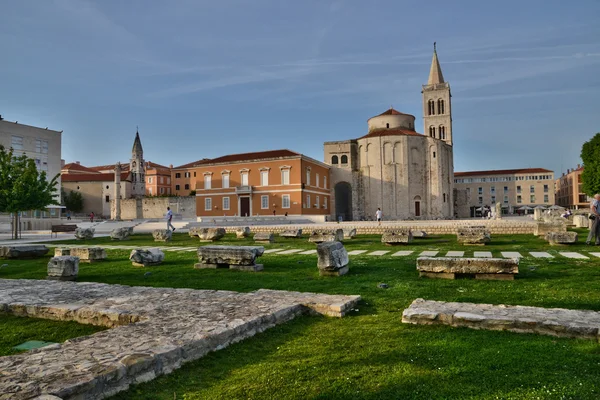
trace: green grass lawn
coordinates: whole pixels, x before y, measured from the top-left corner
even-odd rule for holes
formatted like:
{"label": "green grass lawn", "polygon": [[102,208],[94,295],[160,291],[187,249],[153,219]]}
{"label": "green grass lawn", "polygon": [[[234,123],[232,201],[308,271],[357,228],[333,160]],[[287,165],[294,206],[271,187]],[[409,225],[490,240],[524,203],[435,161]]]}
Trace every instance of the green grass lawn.
{"label": "green grass lawn", "polygon": [[[380,244],[380,236],[361,236],[344,244],[348,250],[391,250],[387,256],[351,256],[350,273],[342,277],[319,277],[315,255],[285,255],[267,254],[259,259],[266,269],[258,273],[224,270],[194,270],[193,265],[197,260],[196,254],[167,252],[164,265],[147,269],[131,267],[126,250],[108,250],[109,262],[80,265],[79,280],[121,284],[249,291],[261,288],[341,294],[360,294],[363,299],[356,311],[344,318],[302,317],[188,364],[172,374],[132,388],[114,399],[252,399],[434,399],[457,398],[482,399],[600,399],[600,346],[597,342],[516,333],[483,331],[442,326],[415,326],[400,323],[402,311],[416,298],[439,300],[600,310],[600,259],[592,256],[587,260],[525,258],[521,260],[519,277],[513,281],[431,280],[419,278],[415,268],[416,257],[423,250],[463,250],[468,257],[475,251],[491,251],[497,257],[501,251],[547,251],[553,254],[563,250],[584,252],[597,250],[583,244],[585,233],[582,229],[579,244],[567,247],[549,247],[543,240],[530,235],[508,236],[494,235],[490,245],[483,247],[465,247],[457,244],[454,236],[442,236],[416,240],[409,246],[389,247]],[[27,261],[2,261],[9,266],[0,270],[0,278],[45,278],[47,258]],[[316,248],[304,239],[277,239],[277,243],[264,247]],[[177,232],[169,246],[197,246],[199,241]],[[117,244],[155,245],[150,235],[134,235],[130,241]],[[228,234],[220,244],[253,244],[251,239],[239,240]],[[410,257],[390,257],[393,251],[415,250]],[[88,241],[94,245],[116,243],[104,238]],[[378,289],[378,283],[387,283],[390,289]]]}

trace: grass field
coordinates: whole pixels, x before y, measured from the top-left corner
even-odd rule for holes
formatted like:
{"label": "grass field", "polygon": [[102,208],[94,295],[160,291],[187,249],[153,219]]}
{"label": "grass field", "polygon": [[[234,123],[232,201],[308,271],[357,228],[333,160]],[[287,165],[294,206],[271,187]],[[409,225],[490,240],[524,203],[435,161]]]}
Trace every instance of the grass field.
{"label": "grass field", "polygon": [[[346,318],[302,317],[189,364],[172,374],[138,386],[118,395],[114,399],[421,399],[469,398],[474,399],[600,399],[600,346],[597,342],[504,332],[480,331],[439,326],[414,326],[400,323],[402,311],[416,298],[440,300],[600,310],[600,259],[574,260],[561,257],[550,259],[522,258],[519,277],[513,281],[430,280],[418,278],[414,262],[419,252],[426,250],[463,250],[468,257],[474,251],[491,251],[498,257],[501,251],[547,251],[554,255],[560,250],[585,252],[597,249],[580,243],[566,248],[551,248],[542,240],[531,235],[507,236],[494,235],[491,245],[483,247],[459,246],[452,235],[417,240],[407,247],[385,247],[379,241],[380,236],[361,236],[344,244],[348,250],[392,250],[385,256],[351,256],[350,273],[342,277],[319,277],[315,255],[285,255],[267,254],[260,258],[266,269],[258,273],[224,270],[194,270],[193,265],[197,259],[195,253],[167,252],[164,265],[146,269],[131,267],[126,250],[108,250],[109,262],[80,265],[79,280],[121,284],[249,291],[261,288],[341,294],[360,294],[363,299],[357,310]],[[9,266],[0,270],[0,278],[44,279],[47,259],[27,261],[8,261]],[[277,239],[276,243],[264,247],[315,248],[304,239]],[[175,234],[170,246],[196,246],[198,241],[183,234]],[[154,245],[150,235],[135,235],[132,240],[117,244]],[[252,244],[252,240],[238,240],[229,234],[220,244]],[[390,253],[403,249],[415,251],[410,257],[390,257]],[[102,237],[88,242],[94,245],[116,243]],[[390,289],[378,289],[378,283],[387,283]],[[143,277],[149,269],[151,276]]]}

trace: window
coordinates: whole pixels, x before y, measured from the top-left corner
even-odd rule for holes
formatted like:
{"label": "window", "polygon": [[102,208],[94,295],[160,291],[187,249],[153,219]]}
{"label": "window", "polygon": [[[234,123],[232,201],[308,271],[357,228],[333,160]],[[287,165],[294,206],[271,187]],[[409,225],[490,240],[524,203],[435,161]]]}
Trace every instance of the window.
{"label": "window", "polygon": [[533,203],[531,204],[535,203],[535,195],[530,195],[530,203]]}
{"label": "window", "polygon": [[520,194],[522,189],[521,190],[521,186],[517,186],[517,194]]}
{"label": "window", "polygon": [[311,206],[311,202],[310,195],[307,194],[306,197],[306,201],[305,205],[306,207],[304,208],[310,208]]}
{"label": "window", "polygon": [[150,187],[148,188],[149,194],[150,195],[154,194],[152,192],[152,187]]}
{"label": "window", "polygon": [[510,203],[509,202],[509,198],[508,196],[504,196],[504,198],[503,202],[506,204]]}
{"label": "window", "polygon": [[282,195],[282,208],[290,208],[290,196],[291,195],[286,194]]}
{"label": "window", "polygon": [[445,140],[446,136],[445,135],[445,127],[443,126],[439,126],[439,135],[440,139]]}
{"label": "window", "polygon": [[167,189],[167,194],[169,194],[170,196],[171,192],[171,191],[169,187]]}
{"label": "window", "polygon": [[208,174],[207,174],[205,175],[204,176],[204,189],[211,189],[212,185],[212,176]]}
{"label": "window", "polygon": [[428,103],[428,115],[434,115],[435,113],[435,104],[434,100],[429,100]]}
{"label": "window", "polygon": [[504,189],[504,193],[508,193],[508,187],[506,186],[504,186],[503,191]]}
{"label": "window", "polygon": [[185,190],[189,190],[190,189],[190,185],[189,184],[185,184],[184,188]]}
{"label": "window", "polygon": [[248,186],[248,172],[242,172],[241,175],[241,186]]}
{"label": "window", "polygon": [[532,185],[530,187],[530,193],[535,193],[535,187],[536,186]]}
{"label": "window", "polygon": [[491,196],[491,203],[494,204],[496,203],[496,196]]}
{"label": "window", "polygon": [[190,172],[185,172],[184,175],[185,178],[189,178],[190,176]]}
{"label": "window", "polygon": [[151,184],[152,184],[152,177],[149,177],[148,179],[148,183]]}
{"label": "window", "polygon": [[269,197],[268,195],[265,195],[261,196],[261,209],[269,209]]}
{"label": "window", "polygon": [[316,196],[315,203],[316,208],[319,208],[320,206],[320,200],[319,196]]}
{"label": "window", "polygon": [[479,195],[483,194],[483,189],[482,187],[478,187],[478,193]]}
{"label": "window", "polygon": [[163,184],[164,183],[164,179],[161,175],[160,179],[160,183]]}
{"label": "window", "polygon": [[325,175],[323,178],[323,188],[325,188],[326,190],[327,186],[327,178]]}
{"label": "window", "polygon": [[176,191],[180,190],[180,185],[175,185],[175,190],[178,190]]}
{"label": "window", "polygon": [[36,151],[37,153],[41,153],[42,143],[41,145],[42,141],[38,139],[37,138],[35,142],[36,146]]}
{"label": "window", "polygon": [[205,211],[209,211],[212,210],[212,199],[210,198],[205,198]]}
{"label": "window", "polygon": [[328,208],[328,204],[327,197],[324,197],[323,202],[323,208],[327,209]]}
{"label": "window", "polygon": [[169,177],[167,177],[167,184],[170,184],[171,182],[171,178]]}
{"label": "window", "polygon": [[175,178],[181,178],[181,173],[176,173],[175,176]]}
{"label": "window", "polygon": [[348,164],[348,156],[346,155],[342,155],[341,158],[341,164]]}
{"label": "window", "polygon": [[339,156],[336,155],[332,156],[331,162],[333,165],[337,165],[338,163],[338,157]]}
{"label": "window", "polygon": [[520,203],[518,204],[522,203],[522,197],[523,196],[519,195],[517,197],[517,203]]}
{"label": "window", "polygon": [[445,204],[446,200],[446,195],[444,192],[443,197],[443,201]]}
{"label": "window", "polygon": [[308,187],[311,183],[311,170],[312,169],[308,168],[306,170],[306,184]]}
{"label": "window", "polygon": [[430,126],[429,131],[430,136],[434,138],[436,137],[436,128],[434,126]]}
{"label": "window", "polygon": [[479,204],[483,204],[483,197],[481,196],[478,197],[478,202]]}
{"label": "window", "polygon": [[434,150],[433,154],[433,158],[436,158],[436,153]]}
{"label": "window", "polygon": [[491,186],[490,188],[490,192],[493,196],[495,193],[495,186]]}
{"label": "window", "polygon": [[543,186],[544,190],[544,193],[548,193],[549,189],[549,187],[547,184]]}
{"label": "window", "polygon": [[386,128],[389,128],[389,123],[386,123]]}
{"label": "window", "polygon": [[229,188],[229,178],[230,178],[229,174],[222,174],[222,188]]}
{"label": "window", "polygon": [[320,183],[320,178],[319,174],[316,174],[315,185],[317,187],[319,187]]}
{"label": "window", "polygon": [[194,171],[193,176],[196,177],[196,171]]}
{"label": "window", "polygon": [[548,195],[544,195],[544,203],[548,203],[549,201],[549,197]]}
{"label": "window", "polygon": [[105,202],[108,203],[110,202],[110,197],[111,196],[107,195],[105,197]]}
{"label": "window", "polygon": [[230,198],[227,196],[222,198],[222,206],[223,210],[230,210]]}
{"label": "window", "polygon": [[23,150],[23,137],[17,136],[12,136],[11,139],[11,147],[15,150]]}
{"label": "window", "polygon": [[164,187],[161,187],[160,190],[160,194],[164,194]]}
{"label": "window", "polygon": [[282,185],[289,185],[289,181],[290,171],[289,169],[284,169],[281,171],[282,175]]}
{"label": "window", "polygon": [[444,100],[440,99],[437,101],[438,109],[438,114],[444,114]]}
{"label": "window", "polygon": [[261,184],[261,186],[268,186],[269,184],[269,171],[265,170],[260,172]]}

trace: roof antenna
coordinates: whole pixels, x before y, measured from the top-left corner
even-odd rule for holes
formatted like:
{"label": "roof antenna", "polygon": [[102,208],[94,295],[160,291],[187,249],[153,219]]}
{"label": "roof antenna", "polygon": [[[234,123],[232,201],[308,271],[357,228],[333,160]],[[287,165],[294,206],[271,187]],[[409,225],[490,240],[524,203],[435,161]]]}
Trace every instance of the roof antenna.
{"label": "roof antenna", "polygon": [[436,42],[434,42],[434,52],[436,52]]}

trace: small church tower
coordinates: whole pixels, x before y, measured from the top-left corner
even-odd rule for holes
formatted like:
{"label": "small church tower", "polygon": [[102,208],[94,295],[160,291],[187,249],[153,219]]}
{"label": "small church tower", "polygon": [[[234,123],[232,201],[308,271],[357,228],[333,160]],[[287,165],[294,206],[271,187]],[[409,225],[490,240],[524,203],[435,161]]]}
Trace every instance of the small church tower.
{"label": "small church tower", "polygon": [[145,187],[145,163],[143,157],[143,150],[139,134],[139,131],[136,130],[136,135],[132,150],[132,157],[130,161],[130,168],[132,188],[132,196],[138,198],[144,196],[146,192]]}
{"label": "small church tower", "polygon": [[444,81],[436,50],[436,45],[434,42],[434,51],[428,80],[427,84],[422,86],[424,130],[424,134],[444,141],[450,145],[453,143],[452,136],[451,91],[449,83]]}

